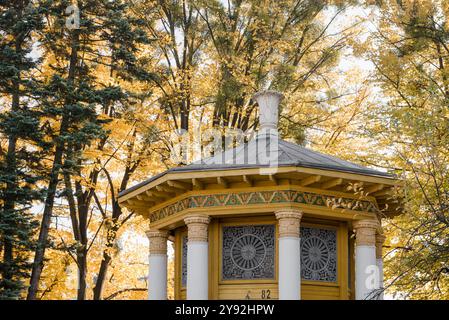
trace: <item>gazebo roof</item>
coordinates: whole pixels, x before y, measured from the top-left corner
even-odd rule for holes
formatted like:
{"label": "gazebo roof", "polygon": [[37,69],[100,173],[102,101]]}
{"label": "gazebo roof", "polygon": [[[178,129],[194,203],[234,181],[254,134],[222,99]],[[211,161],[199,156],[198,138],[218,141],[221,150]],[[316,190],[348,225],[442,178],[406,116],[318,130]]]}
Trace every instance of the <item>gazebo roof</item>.
{"label": "gazebo roof", "polygon": [[268,139],[263,135],[258,135],[247,143],[243,145],[221,153],[215,156],[203,159],[186,166],[175,168],[172,170],[179,171],[216,170],[261,167],[274,165],[271,161],[269,165],[264,162],[265,151],[258,151],[258,145],[262,145],[266,141],[266,149],[270,151],[270,144],[274,145],[272,149],[276,155],[275,166],[291,166],[306,167],[369,175],[387,177],[394,177],[391,174],[368,168],[328,155],[315,151],[309,149],[285,140],[280,139],[275,135],[271,135]]}
{"label": "gazebo roof", "polygon": [[[273,144],[271,151],[274,151],[276,155],[275,165],[279,167],[294,167],[313,168],[325,170],[351,173],[386,178],[396,178],[392,174],[372,169],[306,148],[296,144],[278,138],[278,136],[273,134],[269,135],[258,134],[255,138],[244,144],[211,157],[205,158],[184,166],[175,167],[152,177],[120,193],[119,196],[125,195],[169,173],[180,172],[187,172],[223,170],[228,170],[260,168],[268,168],[273,165],[273,162],[268,163],[265,159],[265,150],[270,150],[270,144]],[[265,141],[266,148],[262,151],[258,151]]]}
{"label": "gazebo roof", "polygon": [[[317,152],[281,139],[277,130],[278,106],[282,96],[278,92],[266,91],[254,96],[260,108],[260,129],[248,142],[184,166],[175,167],[152,177],[119,193],[119,203],[144,215],[150,214],[156,220],[173,215],[175,212],[197,208],[205,203],[198,204],[194,198],[198,196],[202,199],[211,198],[206,206],[212,203],[220,203],[233,192],[257,192],[264,190],[275,192],[280,189],[287,197],[291,197],[291,192],[301,193],[301,197],[306,197],[310,203],[305,204],[298,200],[300,205],[314,205],[313,199],[320,198],[321,204],[327,200],[352,199],[349,203],[355,203],[362,199],[375,203],[390,216],[400,213],[400,204],[390,196],[400,183],[394,175],[349,162],[336,157]],[[274,203],[267,203],[267,209],[277,205]],[[215,199],[217,193],[223,193],[220,199]],[[355,184],[359,185],[363,190],[355,190]],[[232,209],[227,206],[223,206],[227,211]],[[291,205],[295,202],[289,198]],[[352,214],[358,214],[355,210]]]}

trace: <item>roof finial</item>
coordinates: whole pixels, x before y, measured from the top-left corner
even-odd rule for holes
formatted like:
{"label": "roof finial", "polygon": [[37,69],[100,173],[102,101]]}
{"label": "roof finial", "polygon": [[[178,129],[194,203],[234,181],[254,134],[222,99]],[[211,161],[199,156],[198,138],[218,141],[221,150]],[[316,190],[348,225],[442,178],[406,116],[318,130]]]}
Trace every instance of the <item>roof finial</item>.
{"label": "roof finial", "polygon": [[257,92],[252,99],[256,100],[259,106],[260,110],[259,120],[260,124],[260,131],[275,130],[277,131],[279,112],[279,104],[283,98],[282,94],[276,91],[269,90]]}

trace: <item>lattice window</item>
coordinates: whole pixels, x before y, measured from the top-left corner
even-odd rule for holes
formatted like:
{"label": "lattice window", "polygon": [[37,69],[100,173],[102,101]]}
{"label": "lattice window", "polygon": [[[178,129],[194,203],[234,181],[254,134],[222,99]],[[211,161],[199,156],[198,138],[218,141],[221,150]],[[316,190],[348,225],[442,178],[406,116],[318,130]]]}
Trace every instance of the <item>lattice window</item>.
{"label": "lattice window", "polygon": [[187,282],[187,236],[183,236],[182,239],[182,248],[181,267],[181,284],[184,288],[186,286]]}
{"label": "lattice window", "polygon": [[305,227],[301,227],[301,276],[303,280],[334,282],[337,281],[337,230]]}
{"label": "lattice window", "polygon": [[223,227],[222,258],[222,280],[259,279],[275,279],[275,225],[248,225],[246,226],[229,226]]}

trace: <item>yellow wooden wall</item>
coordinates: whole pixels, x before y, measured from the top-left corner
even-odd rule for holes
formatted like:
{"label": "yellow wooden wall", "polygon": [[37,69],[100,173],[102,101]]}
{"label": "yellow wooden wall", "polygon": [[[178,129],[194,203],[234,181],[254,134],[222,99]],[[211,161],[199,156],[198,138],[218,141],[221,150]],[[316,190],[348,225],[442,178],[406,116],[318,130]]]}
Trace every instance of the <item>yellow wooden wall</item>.
{"label": "yellow wooden wall", "polygon": [[[275,268],[276,278],[272,280],[241,280],[223,281],[220,279],[221,271],[221,227],[225,225],[272,224],[277,225],[274,216],[254,216],[242,218],[212,219],[209,228],[209,299],[278,299],[278,276],[277,255],[275,258],[276,264]],[[330,283],[311,281],[302,281],[301,288],[301,298],[306,300],[311,299],[350,299],[350,292],[349,283],[354,280],[348,281],[348,258],[350,253],[348,243],[348,227],[346,222],[318,220],[308,219],[304,217],[301,222],[301,226],[306,226],[337,229],[337,268],[338,274],[337,279],[337,283]],[[181,260],[182,238],[186,233],[185,227],[175,229],[175,299],[186,299],[186,291],[184,287],[181,287]],[[278,253],[278,241],[276,241],[276,256]],[[278,231],[276,226],[276,238],[278,238]]]}

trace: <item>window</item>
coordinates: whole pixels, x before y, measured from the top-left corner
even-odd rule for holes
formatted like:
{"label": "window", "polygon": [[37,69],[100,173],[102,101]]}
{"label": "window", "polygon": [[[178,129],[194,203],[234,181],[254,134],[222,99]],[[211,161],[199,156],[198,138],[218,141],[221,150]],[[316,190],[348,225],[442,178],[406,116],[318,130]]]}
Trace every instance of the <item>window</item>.
{"label": "window", "polygon": [[224,226],[222,236],[222,280],[244,280],[271,279],[275,278],[275,225],[247,225],[245,226]]}
{"label": "window", "polygon": [[337,231],[330,229],[306,227],[301,227],[301,276],[302,280],[333,282],[337,282]]}

